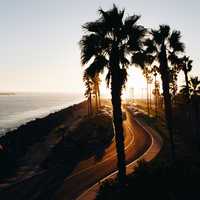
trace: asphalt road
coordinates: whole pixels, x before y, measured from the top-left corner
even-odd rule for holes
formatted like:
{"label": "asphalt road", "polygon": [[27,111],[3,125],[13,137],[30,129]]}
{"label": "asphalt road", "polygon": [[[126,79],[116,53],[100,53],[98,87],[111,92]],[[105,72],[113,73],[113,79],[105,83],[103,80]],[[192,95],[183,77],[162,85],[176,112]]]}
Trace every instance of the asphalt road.
{"label": "asphalt road", "polygon": [[[41,174],[39,178],[35,177],[28,181],[11,188],[5,192],[2,196],[0,194],[0,199],[5,200],[15,199],[20,200],[72,200],[77,198],[81,193],[94,184],[111,173],[117,170],[117,161],[115,145],[114,139],[110,146],[105,150],[104,154],[99,157],[92,157],[87,160],[81,161],[75,168],[72,173],[63,180],[63,171],[65,171],[64,165],[60,170],[56,168],[52,171],[45,173]],[[124,122],[125,144],[126,164],[130,163],[142,155],[148,148],[151,144],[151,139],[150,135],[146,133],[142,127],[135,121],[133,115],[126,111],[127,118]]]}
{"label": "asphalt road", "polygon": [[[70,176],[65,179],[63,184],[61,188],[57,192],[55,196],[55,200],[70,200],[75,199],[85,190],[106,176],[113,172],[117,170],[117,160],[114,140],[110,147],[106,150],[104,155],[100,160],[96,160],[94,157],[79,164],[76,170]],[[134,119],[134,117],[128,112],[126,112],[127,118],[124,122],[125,142],[125,146],[126,162],[127,164],[133,161],[139,157],[147,150],[151,143],[151,139],[149,135],[144,130]]]}

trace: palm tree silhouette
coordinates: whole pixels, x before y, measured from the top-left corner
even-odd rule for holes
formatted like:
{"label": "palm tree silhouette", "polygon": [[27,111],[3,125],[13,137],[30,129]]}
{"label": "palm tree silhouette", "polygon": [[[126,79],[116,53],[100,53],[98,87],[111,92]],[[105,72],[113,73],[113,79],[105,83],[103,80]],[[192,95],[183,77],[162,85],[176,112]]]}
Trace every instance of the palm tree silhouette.
{"label": "palm tree silhouette", "polygon": [[169,82],[170,91],[172,99],[172,102],[176,103],[175,102],[175,97],[177,93],[178,89],[177,80],[178,82],[178,74],[180,71],[179,66],[178,68],[176,64],[172,69],[169,70],[170,74],[169,72],[170,76],[170,84]]}
{"label": "palm tree silhouette", "polygon": [[157,77],[159,71],[159,67],[155,65],[151,68],[151,72],[153,73],[154,79],[154,88],[155,102],[155,116],[157,119],[158,113],[158,98],[159,90],[158,86]]}
{"label": "palm tree silhouette", "polygon": [[93,76],[91,77],[93,84],[93,92],[95,96],[96,106],[96,111],[98,111],[98,107],[99,108],[101,103],[100,100],[100,87],[99,89],[100,81],[99,75],[97,72],[93,78]]}
{"label": "palm tree silhouette", "polygon": [[105,68],[107,68],[108,72],[106,77],[107,85],[111,86],[111,90],[113,113],[113,119],[115,134],[116,146],[118,162],[118,178],[121,185],[124,185],[126,177],[125,159],[124,146],[124,138],[122,121],[121,97],[123,86],[124,88],[127,78],[127,68],[130,63],[128,55],[132,54],[133,55],[140,50],[142,44],[142,40],[146,32],[144,27],[136,24],[136,23],[140,17],[136,15],[130,16],[123,20],[125,10],[120,10],[113,4],[113,8],[107,11],[100,9],[99,8],[100,18],[93,22],[86,23],[83,27],[87,34],[83,36],[80,42],[81,52],[81,61],[84,66],[87,63],[91,60],[93,60],[88,69],[93,76],[97,73],[102,73]]}
{"label": "palm tree silhouette", "polygon": [[[197,136],[199,137],[199,107],[200,85],[200,81],[197,76],[195,77],[191,77],[191,78],[188,82],[188,86],[184,85],[180,91],[180,93],[187,97],[188,97],[187,95],[189,94],[189,99],[191,99],[191,103],[193,110],[193,112],[195,117],[194,122],[195,120],[195,134],[196,138]],[[199,138],[197,139],[199,140]]]}
{"label": "palm tree silhouette", "polygon": [[83,76],[83,80],[85,84],[86,89],[84,94],[87,99],[88,109],[88,117],[92,112],[92,86],[93,88],[92,83],[93,85],[92,81],[88,75],[86,70],[85,69]]}
{"label": "palm tree silhouette", "polygon": [[151,98],[149,92],[149,85],[151,78],[151,71],[146,65],[143,70],[143,74],[146,79],[147,89],[146,88],[146,93],[147,97],[146,95],[147,101],[146,99],[147,105],[147,111],[149,116],[150,114],[151,100]]}
{"label": "palm tree silhouette", "polygon": [[186,89],[185,87],[186,96],[189,102],[190,97],[189,84],[188,74],[192,69],[192,62],[194,61],[190,60],[190,58],[186,56],[184,56],[181,61],[180,66],[181,70],[182,69],[184,73],[185,79]]}
{"label": "palm tree silhouette", "polygon": [[184,51],[184,45],[180,40],[181,36],[180,32],[175,30],[171,31],[169,26],[167,25],[160,25],[158,30],[151,30],[150,34],[151,34],[152,39],[151,37],[146,44],[147,47],[146,52],[149,53],[154,56],[155,62],[156,60],[159,64],[159,69],[161,76],[163,92],[165,107],[165,115],[167,126],[169,131],[171,147],[171,156],[173,160],[175,156],[175,151],[173,135],[173,126],[172,111],[172,107],[170,91],[169,85],[170,81],[170,63],[172,67],[173,66],[177,65],[179,63],[178,54]]}

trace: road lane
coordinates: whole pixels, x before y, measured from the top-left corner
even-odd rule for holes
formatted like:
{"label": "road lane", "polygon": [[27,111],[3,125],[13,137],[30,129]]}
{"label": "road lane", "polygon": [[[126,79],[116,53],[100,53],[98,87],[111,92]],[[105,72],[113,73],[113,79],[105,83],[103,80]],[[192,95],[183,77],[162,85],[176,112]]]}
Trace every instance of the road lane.
{"label": "road lane", "polygon": [[[66,178],[61,189],[57,192],[55,198],[53,199],[60,200],[70,200],[74,199],[78,196],[86,189],[100,180],[104,177],[117,170],[117,160],[115,147],[112,152],[113,156],[110,156],[109,159],[102,159],[102,161],[90,167],[83,170],[83,172],[78,173],[74,175],[70,178]],[[130,163],[131,162],[136,159],[144,153],[148,148],[150,146],[151,140],[150,136],[146,133],[142,127],[140,127],[133,117],[128,111],[127,114],[127,118],[125,122],[124,123],[124,129],[125,135],[127,139],[125,140],[126,148],[125,155],[126,153],[126,164]],[[134,138],[134,140],[131,139]]]}
{"label": "road lane", "polygon": [[[70,200],[74,199],[80,195],[84,191],[91,186],[106,176],[113,172],[117,170],[117,161],[115,145],[114,139],[110,146],[106,149],[104,154],[101,159],[97,159],[93,157],[87,160],[81,162],[75,169],[70,176],[66,177],[63,182],[63,171],[65,166],[62,166],[59,173],[59,169],[42,174],[39,178],[36,177],[26,182],[19,185],[18,184],[16,188],[12,188],[7,191],[6,196],[3,200],[10,200],[10,197],[17,196],[17,200],[44,200],[48,199],[65,200]],[[138,123],[136,122],[131,114],[127,112],[127,118],[124,122],[125,144],[126,164],[130,163],[144,153],[147,149],[151,142],[150,137]],[[56,171],[56,173],[53,172]]]}

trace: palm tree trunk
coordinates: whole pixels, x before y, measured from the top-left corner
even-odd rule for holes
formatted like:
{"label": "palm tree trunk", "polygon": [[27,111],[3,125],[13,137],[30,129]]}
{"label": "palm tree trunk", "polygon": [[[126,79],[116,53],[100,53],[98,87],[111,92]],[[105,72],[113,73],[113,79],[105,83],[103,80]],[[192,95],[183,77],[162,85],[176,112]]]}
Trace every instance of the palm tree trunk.
{"label": "palm tree trunk", "polygon": [[115,135],[116,145],[118,161],[118,165],[119,173],[118,175],[119,181],[122,185],[124,185],[126,174],[125,162],[124,143],[124,138],[122,122],[122,118],[121,101],[121,93],[120,89],[116,88],[116,85],[113,80],[112,83],[112,91],[111,93],[112,97],[113,115],[113,119]]}
{"label": "palm tree trunk", "polygon": [[158,102],[157,93],[156,80],[156,75],[154,75],[155,78],[154,83],[155,81],[154,85],[155,84],[154,88],[155,86],[155,116],[157,119],[158,113]]}
{"label": "palm tree trunk", "polygon": [[88,112],[88,117],[90,114],[90,101],[88,96],[87,102]]}
{"label": "palm tree trunk", "polygon": [[147,107],[148,117],[150,113],[149,108],[149,93],[148,89],[149,91],[148,84],[148,77],[147,80],[147,92],[146,90],[147,94]]}
{"label": "palm tree trunk", "polygon": [[166,49],[164,45],[164,43],[161,48],[161,52],[159,57],[160,61],[160,68],[162,83],[164,100],[165,108],[165,116],[168,129],[169,133],[171,148],[171,156],[172,162],[175,158],[175,149],[173,135],[173,126],[172,111],[172,107],[171,96],[169,90],[169,69],[167,60]]}
{"label": "palm tree trunk", "polygon": [[92,114],[92,96],[90,92],[89,99],[90,110],[90,114]]}
{"label": "palm tree trunk", "polygon": [[150,89],[149,94],[149,98],[150,110],[151,108],[151,83],[149,86],[149,91]]}
{"label": "palm tree trunk", "polygon": [[96,108],[96,112],[98,112],[98,100],[97,91],[95,91],[95,96]]}
{"label": "palm tree trunk", "polygon": [[110,59],[111,73],[112,77],[111,82],[111,95],[112,99],[113,115],[113,119],[115,135],[116,146],[118,162],[118,171],[119,169],[118,176],[119,182],[122,187],[122,189],[125,184],[126,176],[125,155],[124,148],[124,137],[122,121],[122,117],[121,100],[122,85],[121,78],[121,74],[118,57],[119,58],[118,54],[118,50],[116,46],[114,46],[111,53]]}
{"label": "palm tree trunk", "polygon": [[185,80],[186,86],[186,92],[188,103],[189,101],[189,97],[190,99],[189,94],[189,82],[188,78],[187,71],[188,70],[184,69]]}
{"label": "palm tree trunk", "polygon": [[98,85],[98,97],[99,107],[101,107],[101,103],[100,94],[100,90]]}

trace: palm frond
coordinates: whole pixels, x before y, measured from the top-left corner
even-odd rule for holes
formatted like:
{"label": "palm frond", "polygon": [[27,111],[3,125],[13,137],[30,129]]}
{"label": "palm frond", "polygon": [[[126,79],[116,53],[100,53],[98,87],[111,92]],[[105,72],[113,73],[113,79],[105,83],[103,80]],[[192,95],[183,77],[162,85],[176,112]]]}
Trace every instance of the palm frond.
{"label": "palm frond", "polygon": [[127,70],[123,68],[123,69],[120,70],[120,80],[119,80],[121,85],[122,85],[123,88],[125,88],[125,85],[127,81],[127,75],[128,77]]}
{"label": "palm frond", "polygon": [[97,21],[85,23],[82,27],[83,29],[84,30],[88,32],[98,33],[99,34],[103,36],[106,34],[106,30],[104,24],[101,20],[97,20]]}
{"label": "palm frond", "polygon": [[127,17],[124,22],[124,28],[126,31],[130,30],[133,26],[134,25],[135,25],[138,20],[139,20],[141,16],[137,15],[133,15],[128,17]]}
{"label": "palm frond", "polygon": [[198,76],[194,76],[196,77],[191,77],[190,82],[191,85],[194,90],[195,90],[199,87],[200,83],[200,79],[199,81]]}
{"label": "palm frond", "polygon": [[160,45],[162,43],[163,39],[162,35],[161,34],[158,30],[151,30],[151,33],[153,37],[153,41],[154,40],[156,44]]}
{"label": "palm frond", "polygon": [[171,63],[171,65],[176,66],[180,66],[182,62],[182,59],[177,56],[174,52],[173,52],[169,54],[168,58]]}
{"label": "palm frond", "polygon": [[132,64],[136,64],[134,65],[141,67],[143,70],[146,65],[151,65],[153,62],[155,58],[153,55],[147,54],[144,52],[138,52],[134,54],[131,59],[132,59]]}
{"label": "palm frond", "polygon": [[110,70],[109,70],[106,76],[106,79],[105,77],[107,87],[109,88],[111,79],[111,74]]}
{"label": "palm frond", "polygon": [[124,44],[124,46],[123,44],[119,50],[119,58],[120,62],[123,67],[128,67],[130,63],[128,59],[126,57],[127,54],[129,54],[127,47],[128,46]]}
{"label": "palm frond", "polygon": [[156,53],[157,51],[157,49],[155,45],[153,40],[149,38],[145,40],[144,43],[143,43],[146,48],[145,52],[149,54]]}
{"label": "palm frond", "polygon": [[128,47],[130,51],[140,51],[142,47],[143,44],[142,41],[146,33],[146,29],[142,26],[133,26],[129,31],[128,36],[129,34],[129,39],[127,43]]}
{"label": "palm frond", "polygon": [[187,64],[187,70],[188,72],[192,70],[192,64],[193,60],[189,60]]}
{"label": "palm frond", "polygon": [[103,56],[99,55],[100,56],[96,56],[94,60],[89,66],[86,70],[87,73],[89,77],[94,78],[96,74],[103,73],[104,69],[107,65],[108,63],[107,59]]}
{"label": "palm frond", "polygon": [[84,35],[80,41],[79,43],[81,50],[81,62],[83,65],[87,63],[91,58],[104,50],[109,43],[110,42],[106,40],[101,37],[100,35],[96,34],[92,34],[88,35]]}
{"label": "palm frond", "polygon": [[170,26],[168,25],[160,25],[159,27],[159,31],[161,34],[163,39],[166,39],[170,34]]}
{"label": "palm frond", "polygon": [[107,31],[111,31],[113,29],[120,29],[120,28],[122,25],[123,24],[122,19],[124,15],[124,9],[122,10],[118,10],[117,6],[114,4],[113,3],[113,8],[107,11],[102,10],[104,9],[99,9],[99,12],[101,16],[101,21],[104,22],[105,28],[106,26]]}
{"label": "palm frond", "polygon": [[174,50],[172,51],[179,52],[184,52],[185,46],[182,42],[180,42],[181,35],[180,31],[178,31],[174,30],[171,35],[169,39],[169,43],[170,47]]}

